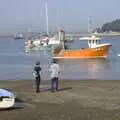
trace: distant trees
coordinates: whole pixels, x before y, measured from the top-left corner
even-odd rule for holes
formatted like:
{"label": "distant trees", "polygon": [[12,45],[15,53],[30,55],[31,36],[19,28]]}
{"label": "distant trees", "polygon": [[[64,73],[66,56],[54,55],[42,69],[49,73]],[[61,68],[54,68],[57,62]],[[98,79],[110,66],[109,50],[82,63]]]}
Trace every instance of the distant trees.
{"label": "distant trees", "polygon": [[101,28],[97,28],[93,31],[97,31],[98,33],[101,32],[107,32],[111,31],[116,32],[120,32],[120,19],[117,19],[111,22],[108,22],[104,24],[103,24]]}
{"label": "distant trees", "polygon": [[113,21],[105,24],[104,23],[101,29],[102,32],[111,31],[120,32],[120,19],[117,19]]}

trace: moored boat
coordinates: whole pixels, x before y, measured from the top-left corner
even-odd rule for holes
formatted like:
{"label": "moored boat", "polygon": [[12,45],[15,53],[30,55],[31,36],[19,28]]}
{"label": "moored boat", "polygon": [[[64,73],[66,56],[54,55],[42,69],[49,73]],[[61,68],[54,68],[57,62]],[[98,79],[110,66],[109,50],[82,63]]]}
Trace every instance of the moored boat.
{"label": "moored boat", "polygon": [[16,39],[24,39],[24,35],[21,33],[17,33],[13,35],[13,38]]}
{"label": "moored boat", "polygon": [[[75,50],[69,49],[65,49],[65,45],[63,41],[62,47],[59,47],[59,49],[55,48],[57,49],[54,49],[52,55],[53,55],[52,57],[56,59],[69,59],[84,58],[106,58],[108,57],[109,49],[111,46],[111,44],[107,43],[104,44],[100,43],[101,38],[99,38],[94,35],[90,36],[92,37],[86,37],[82,38],[83,41],[83,39],[88,41],[88,48],[83,48]],[[64,33],[65,32],[61,33],[64,34]]]}

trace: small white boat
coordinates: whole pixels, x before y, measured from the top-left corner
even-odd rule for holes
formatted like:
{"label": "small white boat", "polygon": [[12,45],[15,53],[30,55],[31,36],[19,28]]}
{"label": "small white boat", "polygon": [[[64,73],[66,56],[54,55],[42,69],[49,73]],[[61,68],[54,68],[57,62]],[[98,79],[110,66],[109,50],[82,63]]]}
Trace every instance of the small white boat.
{"label": "small white boat", "polygon": [[13,35],[13,38],[16,39],[24,39],[24,35],[21,33],[17,33]]}
{"label": "small white boat", "polygon": [[14,93],[12,91],[5,89],[0,89],[0,109],[13,107],[15,103],[15,97],[16,97]]}

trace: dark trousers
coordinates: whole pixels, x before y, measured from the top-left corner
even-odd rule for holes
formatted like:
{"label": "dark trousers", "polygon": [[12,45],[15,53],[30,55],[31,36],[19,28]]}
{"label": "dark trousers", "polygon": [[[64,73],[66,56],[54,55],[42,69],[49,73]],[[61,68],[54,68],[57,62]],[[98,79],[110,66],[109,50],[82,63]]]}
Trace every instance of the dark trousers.
{"label": "dark trousers", "polygon": [[38,77],[36,77],[36,92],[40,92],[40,82],[41,80],[40,76]]}
{"label": "dark trousers", "polygon": [[58,88],[58,77],[53,77],[55,78],[52,78],[51,83],[52,89],[51,87],[52,93],[55,89],[57,92]]}

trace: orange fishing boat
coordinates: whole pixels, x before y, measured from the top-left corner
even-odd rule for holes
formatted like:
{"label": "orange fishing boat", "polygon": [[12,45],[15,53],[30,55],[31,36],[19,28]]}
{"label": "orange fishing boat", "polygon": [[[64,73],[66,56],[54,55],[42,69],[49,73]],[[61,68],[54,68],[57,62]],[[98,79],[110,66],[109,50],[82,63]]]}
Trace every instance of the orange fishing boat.
{"label": "orange fishing boat", "polygon": [[107,43],[105,44],[101,44],[100,42],[100,38],[99,38],[94,35],[91,36],[93,37],[85,37],[80,39],[83,40],[87,40],[88,42],[88,48],[83,48],[75,50],[67,49],[66,51],[64,44],[65,46],[64,41],[62,45],[64,47],[59,47],[54,49],[53,51],[52,58],[57,59],[69,59],[84,58],[107,58],[109,51],[110,46],[111,48],[111,44]]}

